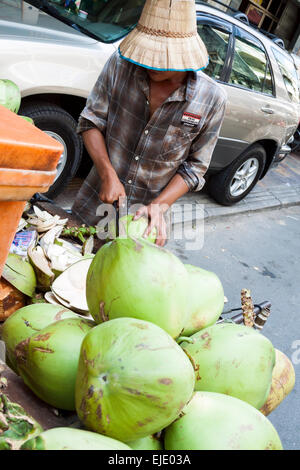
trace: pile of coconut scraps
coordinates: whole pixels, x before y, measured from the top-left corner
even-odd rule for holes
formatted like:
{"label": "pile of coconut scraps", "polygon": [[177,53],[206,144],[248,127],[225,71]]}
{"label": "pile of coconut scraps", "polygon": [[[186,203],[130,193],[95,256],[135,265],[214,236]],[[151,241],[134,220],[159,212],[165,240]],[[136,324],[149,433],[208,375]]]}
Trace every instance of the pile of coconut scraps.
{"label": "pile of coconut scraps", "polygon": [[[93,256],[93,237],[96,232],[93,227],[85,228],[86,227],[65,228],[68,220],[41,210],[37,206],[26,204],[22,219],[18,228],[19,232],[16,236],[26,239],[27,243],[26,248],[19,254],[10,254],[5,267],[3,276],[18,289],[30,297],[32,303],[46,301],[50,303],[57,303],[65,306],[79,313],[87,315],[88,311],[85,295],[85,287],[87,272]],[[31,233],[36,235],[30,238],[30,244],[27,239]],[[73,237],[69,241],[63,238],[65,236]],[[13,269],[10,264],[14,262]],[[74,265],[75,269],[69,269]],[[77,240],[73,241],[75,235]]]}
{"label": "pile of coconut scraps", "polygon": [[53,216],[49,212],[40,210],[37,206],[33,206],[34,214],[28,214],[27,223],[33,227],[39,232],[46,232],[51,229],[57,226],[63,227],[67,223],[68,219],[61,219],[58,215]]}
{"label": "pile of coconut scraps", "polygon": [[[43,292],[47,292],[51,290],[57,279],[71,267],[80,261],[93,259],[93,255],[84,255],[83,247],[79,245],[60,238],[62,226],[55,226],[40,237],[38,246],[28,248],[28,257],[34,269],[37,279],[38,288]],[[78,302],[77,283],[85,283],[86,275],[84,269],[76,270],[76,275],[79,280],[68,285],[68,290],[73,292],[67,294],[68,305],[63,294],[60,299],[60,295],[56,296],[56,300],[61,304],[81,313],[87,312],[85,297],[82,301]],[[49,294],[44,298],[51,303],[52,298]],[[70,299],[76,299],[78,306],[72,304]]]}
{"label": "pile of coconut scraps", "polygon": [[70,242],[60,238],[62,227],[56,226],[49,231],[41,237],[39,243],[43,250],[45,255],[50,262],[50,266],[53,272],[56,276],[60,274],[66,269],[74,263],[81,259],[83,255],[81,246]]}
{"label": "pile of coconut scraps", "polygon": [[[27,212],[27,220],[23,219],[26,223],[26,228],[34,228],[43,237],[44,241],[42,246],[47,255],[51,260],[51,255],[47,253],[49,246],[54,244],[63,247],[68,254],[78,251],[85,255],[92,253],[94,246],[94,235],[96,235],[97,231],[96,227],[86,227],[83,225],[79,227],[65,227],[68,221],[68,218],[62,219],[57,215],[52,215],[46,211],[42,211],[36,206],[32,206],[33,212],[29,213]],[[63,255],[63,250],[57,249],[57,248],[53,250],[53,255],[56,259],[59,255]],[[77,242],[67,242],[66,240],[59,238],[60,236],[65,237],[77,238]],[[57,270],[61,270],[59,266]],[[24,225],[24,221],[21,225]]]}

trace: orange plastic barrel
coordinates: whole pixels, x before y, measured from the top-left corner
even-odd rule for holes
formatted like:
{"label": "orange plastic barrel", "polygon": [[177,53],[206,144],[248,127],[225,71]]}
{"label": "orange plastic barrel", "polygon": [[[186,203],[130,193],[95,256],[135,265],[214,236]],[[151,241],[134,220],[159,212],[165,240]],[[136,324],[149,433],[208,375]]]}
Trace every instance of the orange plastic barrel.
{"label": "orange plastic barrel", "polygon": [[37,192],[46,192],[55,178],[57,164],[63,151],[63,146],[45,133],[4,107],[0,105],[0,276],[25,205],[25,201],[29,199]]}

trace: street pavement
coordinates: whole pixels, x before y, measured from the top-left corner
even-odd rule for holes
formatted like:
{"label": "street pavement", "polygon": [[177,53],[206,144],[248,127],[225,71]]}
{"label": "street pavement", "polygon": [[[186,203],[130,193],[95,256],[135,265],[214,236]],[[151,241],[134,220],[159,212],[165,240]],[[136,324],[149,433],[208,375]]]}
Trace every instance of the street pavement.
{"label": "street pavement", "polygon": [[186,240],[172,240],[166,246],[185,263],[192,264],[214,272],[218,275],[222,282],[228,302],[225,310],[240,307],[240,292],[242,288],[250,288],[254,303],[260,303],[266,300],[272,302],[271,315],[262,333],[272,341],[274,346],[284,352],[294,363],[296,374],[296,386],[289,396],[269,417],[279,434],[285,449],[300,449],[300,308],[300,292],[299,288],[300,276],[299,254],[300,250],[300,206],[261,211],[246,214],[225,216],[218,219],[206,219],[204,223],[204,245],[193,251],[186,250]]}

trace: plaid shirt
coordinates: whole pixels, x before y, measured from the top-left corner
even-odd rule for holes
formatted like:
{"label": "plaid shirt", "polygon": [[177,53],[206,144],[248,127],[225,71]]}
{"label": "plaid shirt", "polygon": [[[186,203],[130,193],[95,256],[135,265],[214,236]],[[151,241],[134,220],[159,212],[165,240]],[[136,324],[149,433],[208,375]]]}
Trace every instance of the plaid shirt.
{"label": "plaid shirt", "polygon": [[[77,133],[96,127],[103,133],[111,163],[125,189],[129,205],[137,203],[148,204],[159,195],[175,174],[179,172],[191,191],[200,191],[205,182],[203,176],[208,168],[218,137],[225,111],[226,96],[218,84],[201,72],[189,72],[187,81],[170,95],[151,117],[149,111],[149,85],[146,69],[121,58],[116,51],[107,62],[88,98],[86,106],[80,115]],[[77,195],[71,211],[84,222],[90,224],[96,224],[99,219],[95,214],[99,203],[100,180],[94,165]],[[182,120],[184,112],[198,116],[194,126],[189,126]]]}

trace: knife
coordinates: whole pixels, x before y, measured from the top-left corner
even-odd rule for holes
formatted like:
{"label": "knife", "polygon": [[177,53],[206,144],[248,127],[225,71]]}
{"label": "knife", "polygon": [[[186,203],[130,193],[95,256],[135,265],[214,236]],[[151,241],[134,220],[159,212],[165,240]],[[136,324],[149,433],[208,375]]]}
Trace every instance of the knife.
{"label": "knife", "polygon": [[114,201],[113,204],[113,206],[115,210],[115,221],[116,233],[116,237],[119,237],[119,210],[118,201]]}

